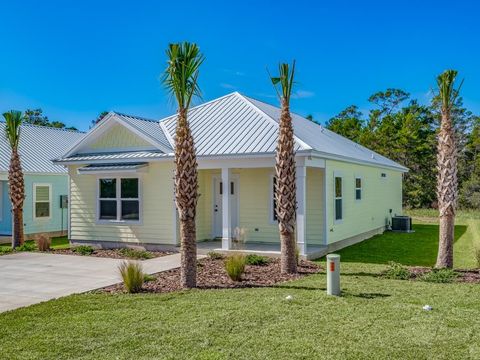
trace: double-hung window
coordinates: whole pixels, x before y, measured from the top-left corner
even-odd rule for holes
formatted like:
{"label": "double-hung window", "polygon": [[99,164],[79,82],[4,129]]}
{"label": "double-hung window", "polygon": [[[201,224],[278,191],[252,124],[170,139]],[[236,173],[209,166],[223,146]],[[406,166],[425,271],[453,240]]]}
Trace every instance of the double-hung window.
{"label": "double-hung window", "polygon": [[34,219],[47,219],[51,218],[51,204],[52,200],[51,191],[51,184],[33,184],[33,195],[34,215]]}
{"label": "double-hung window", "polygon": [[355,199],[356,201],[360,201],[362,198],[362,178],[360,177],[356,177],[355,180]]}
{"label": "double-hung window", "polygon": [[335,200],[334,204],[335,212],[335,221],[339,222],[339,221],[343,220],[343,193],[342,184],[343,180],[341,176],[335,175],[334,180],[334,196]]}
{"label": "double-hung window", "polygon": [[140,221],[140,201],[139,178],[131,178],[113,177],[111,178],[99,178],[98,219],[102,221],[137,222]]}

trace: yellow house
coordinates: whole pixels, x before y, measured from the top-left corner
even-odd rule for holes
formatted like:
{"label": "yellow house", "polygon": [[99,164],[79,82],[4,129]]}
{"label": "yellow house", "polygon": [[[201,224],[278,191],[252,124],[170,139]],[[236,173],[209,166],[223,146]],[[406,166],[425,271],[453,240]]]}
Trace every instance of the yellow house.
{"label": "yellow house", "polygon": [[[67,165],[70,178],[69,238],[72,243],[83,243],[106,247],[141,245],[146,248],[160,248],[179,245],[178,222],[173,193],[173,152],[176,115],[157,121],[111,112],[55,163]],[[230,250],[238,230],[242,228],[247,248],[262,245],[275,251],[279,249],[278,225],[275,218],[273,194],[274,180],[274,162],[280,109],[236,92],[192,108],[188,114],[197,152],[200,197],[197,212],[197,241],[218,240],[218,248]],[[372,151],[334,133],[296,114],[292,114],[295,134],[297,189],[297,243],[301,255],[311,258],[365,239],[383,231],[388,227],[391,217],[402,213],[402,175],[406,168]]]}

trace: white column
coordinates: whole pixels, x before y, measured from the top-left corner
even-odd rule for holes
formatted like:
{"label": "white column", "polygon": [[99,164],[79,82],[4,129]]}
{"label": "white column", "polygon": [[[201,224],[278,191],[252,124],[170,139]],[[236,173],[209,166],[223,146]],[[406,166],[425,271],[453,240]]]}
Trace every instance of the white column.
{"label": "white column", "polygon": [[296,231],[297,239],[297,246],[301,255],[307,255],[306,228],[306,166],[296,166],[296,189],[297,211],[296,217],[297,221],[297,227]]}
{"label": "white column", "polygon": [[231,250],[231,233],[232,235],[231,226],[231,217],[230,194],[231,170],[228,168],[222,168],[221,172],[223,192],[222,190],[222,250]]}

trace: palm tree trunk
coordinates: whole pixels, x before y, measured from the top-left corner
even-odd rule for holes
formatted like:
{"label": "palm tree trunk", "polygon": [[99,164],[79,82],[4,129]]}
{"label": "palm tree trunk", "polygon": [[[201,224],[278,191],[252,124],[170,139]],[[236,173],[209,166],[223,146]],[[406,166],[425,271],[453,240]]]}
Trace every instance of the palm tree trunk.
{"label": "palm tree trunk", "polygon": [[457,194],[457,155],[453,125],[450,117],[450,113],[442,109],[442,114],[441,125],[438,140],[438,153],[437,157],[438,167],[438,180],[437,191],[439,210],[440,231],[439,238],[439,250],[436,265],[437,268],[453,268],[453,262],[454,225]]}
{"label": "palm tree trunk", "polygon": [[25,194],[23,172],[21,166],[20,158],[17,149],[12,149],[8,178],[9,182],[9,193],[12,207],[13,219],[12,246],[14,248],[23,244],[24,240],[23,217],[23,205]]}
{"label": "palm tree trunk", "polygon": [[179,215],[180,223],[181,251],[181,285],[185,288],[192,288],[196,287],[196,226],[195,222],[197,199],[198,201],[198,181],[197,164],[193,138],[189,126],[187,118],[187,111],[184,109],[179,109],[175,143],[175,163],[176,167],[175,176],[175,193],[176,203]]}
{"label": "palm tree trunk", "polygon": [[295,237],[296,205],[296,175],[294,145],[293,126],[288,104],[283,98],[279,128],[279,137],[276,155],[276,171],[277,181],[276,192],[277,216],[279,223],[279,227],[281,246],[281,273],[297,273],[297,268],[295,250]]}

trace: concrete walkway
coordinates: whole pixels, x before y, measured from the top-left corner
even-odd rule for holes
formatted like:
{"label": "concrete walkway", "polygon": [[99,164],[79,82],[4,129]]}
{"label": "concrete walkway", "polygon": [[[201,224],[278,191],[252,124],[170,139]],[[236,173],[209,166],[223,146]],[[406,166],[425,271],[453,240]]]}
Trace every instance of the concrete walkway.
{"label": "concrete walkway", "polygon": [[[9,255],[0,256],[0,312],[14,309],[69,295],[93,290],[110,285],[121,282],[117,266],[125,260],[81,256],[23,252]],[[180,266],[180,253],[143,261],[142,262],[144,272],[151,274],[176,268]]]}

